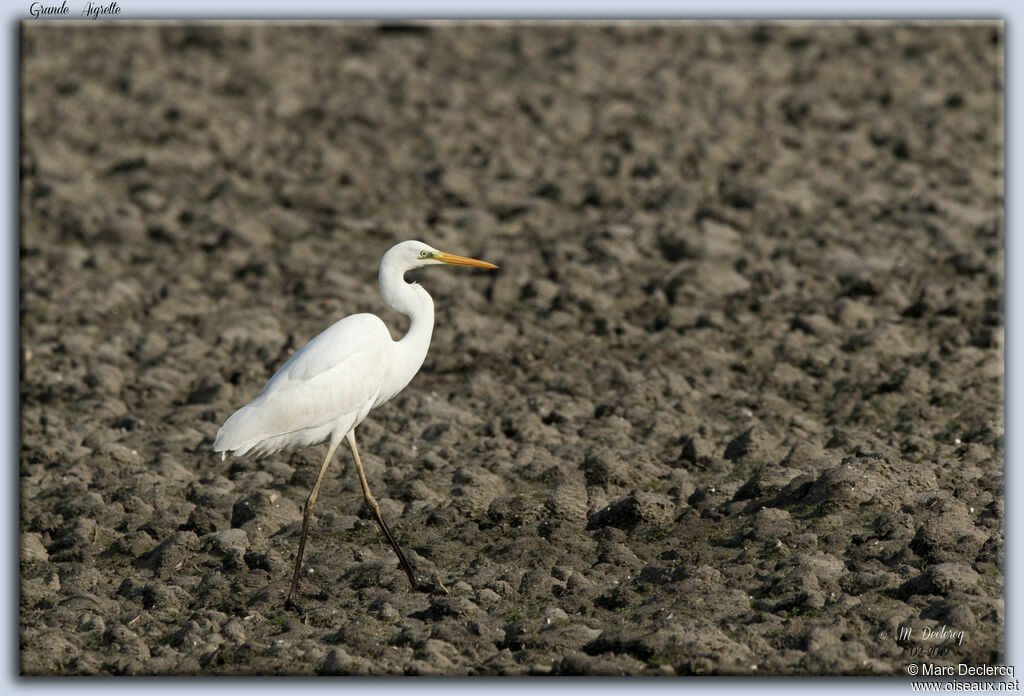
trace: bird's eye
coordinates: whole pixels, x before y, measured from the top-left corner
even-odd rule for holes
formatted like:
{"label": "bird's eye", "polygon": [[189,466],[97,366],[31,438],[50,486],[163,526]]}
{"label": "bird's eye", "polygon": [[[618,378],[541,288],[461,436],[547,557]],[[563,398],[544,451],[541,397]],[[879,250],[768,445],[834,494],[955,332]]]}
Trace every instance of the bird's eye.
{"label": "bird's eye", "polygon": [[432,256],[431,252],[425,250],[420,252],[420,257],[426,259],[424,258],[429,258]]}

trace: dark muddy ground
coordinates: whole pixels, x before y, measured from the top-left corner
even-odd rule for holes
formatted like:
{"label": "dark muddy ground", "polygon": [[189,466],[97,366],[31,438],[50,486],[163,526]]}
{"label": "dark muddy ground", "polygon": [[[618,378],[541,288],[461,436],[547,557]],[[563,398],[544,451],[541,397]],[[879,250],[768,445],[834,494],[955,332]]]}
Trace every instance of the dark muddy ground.
{"label": "dark muddy ground", "polygon": [[[35,23],[22,26],[21,275],[21,671],[26,674],[901,674],[916,650],[941,663],[997,663],[1003,656],[1003,29],[1001,24],[425,25],[243,23],[202,25]],[[439,306],[433,345],[420,376],[359,428],[371,486],[416,568],[447,583],[450,597],[407,592],[406,580],[366,510],[348,454],[340,455],[321,490],[302,587],[305,618],[283,609],[301,511],[324,447],[259,460],[221,460],[210,451],[219,424],[254,395],[289,354],[342,315],[372,310],[401,332],[406,321],[380,302],[376,264],[388,246],[407,237],[501,264],[499,273],[435,268],[417,274]]]}

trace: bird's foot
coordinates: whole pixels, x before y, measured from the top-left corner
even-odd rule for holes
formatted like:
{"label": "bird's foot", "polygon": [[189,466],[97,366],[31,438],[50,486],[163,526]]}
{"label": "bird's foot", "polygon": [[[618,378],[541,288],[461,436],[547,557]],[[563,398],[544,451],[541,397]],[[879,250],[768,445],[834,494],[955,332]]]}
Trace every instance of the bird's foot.
{"label": "bird's foot", "polygon": [[435,595],[447,595],[451,594],[441,581],[439,577],[435,574],[428,583],[418,579],[413,588],[414,591]]}
{"label": "bird's foot", "polygon": [[305,614],[305,609],[299,604],[295,601],[294,597],[290,596],[286,599],[284,606],[286,610],[294,610],[301,616]]}

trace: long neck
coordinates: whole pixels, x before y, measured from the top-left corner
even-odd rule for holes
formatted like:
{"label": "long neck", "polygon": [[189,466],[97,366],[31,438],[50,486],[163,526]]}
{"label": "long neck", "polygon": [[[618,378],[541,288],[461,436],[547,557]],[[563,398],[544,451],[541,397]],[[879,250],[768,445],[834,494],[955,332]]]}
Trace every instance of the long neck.
{"label": "long neck", "polygon": [[420,368],[429,348],[434,322],[434,306],[429,293],[420,285],[407,283],[403,276],[407,269],[385,258],[380,267],[379,282],[382,297],[389,306],[409,317],[411,321],[409,329],[405,336],[395,344],[395,348],[400,357],[389,380],[395,380],[396,393],[408,383]]}

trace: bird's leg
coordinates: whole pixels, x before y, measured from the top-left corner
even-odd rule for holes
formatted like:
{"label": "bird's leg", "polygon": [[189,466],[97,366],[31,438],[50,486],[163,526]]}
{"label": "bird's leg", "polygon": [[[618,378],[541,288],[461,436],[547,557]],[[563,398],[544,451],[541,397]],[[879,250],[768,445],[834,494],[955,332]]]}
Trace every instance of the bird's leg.
{"label": "bird's leg", "polygon": [[379,506],[372,494],[362,466],[353,430],[348,433],[347,438],[354,457],[366,504],[373,513],[377,522],[396,554],[401,565],[409,580],[412,590],[416,591],[433,592],[439,588],[444,594],[448,594],[448,590],[441,583],[439,579],[435,579],[436,588],[427,583],[422,583],[417,579],[399,546],[382,517]]}
{"label": "bird's leg", "polygon": [[331,441],[320,471],[313,488],[305,504],[303,512],[303,519],[299,544],[295,562],[291,587],[285,603],[285,608],[293,608],[303,614],[303,608],[295,601],[298,590],[298,585],[304,548],[308,531],[308,527],[316,501],[319,489],[324,478],[330,462],[341,440],[337,439]]}

